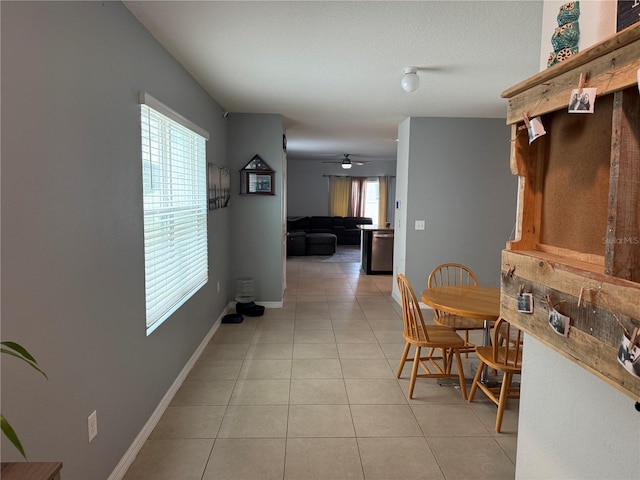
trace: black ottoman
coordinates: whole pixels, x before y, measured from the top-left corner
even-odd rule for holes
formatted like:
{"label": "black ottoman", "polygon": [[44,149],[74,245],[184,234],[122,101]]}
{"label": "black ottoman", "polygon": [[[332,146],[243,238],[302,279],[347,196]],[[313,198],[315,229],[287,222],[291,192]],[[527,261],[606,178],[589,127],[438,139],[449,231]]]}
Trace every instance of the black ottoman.
{"label": "black ottoman", "polygon": [[337,248],[337,239],[336,235],[327,233],[310,233],[306,235],[306,255],[331,255],[335,253]]}
{"label": "black ottoman", "polygon": [[306,244],[305,240],[306,234],[305,232],[288,232],[287,235],[287,250],[286,252],[287,256],[302,256],[306,255]]}

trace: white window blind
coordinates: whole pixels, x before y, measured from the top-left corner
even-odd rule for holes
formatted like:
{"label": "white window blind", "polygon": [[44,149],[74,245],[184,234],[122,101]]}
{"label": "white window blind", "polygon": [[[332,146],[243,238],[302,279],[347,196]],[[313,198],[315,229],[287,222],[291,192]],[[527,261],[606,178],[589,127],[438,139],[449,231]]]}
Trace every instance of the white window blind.
{"label": "white window blind", "polygon": [[207,232],[206,149],[207,134],[144,92],[141,96],[141,125],[144,231],[146,314],[146,326],[148,335],[182,305],[200,288],[208,281]]}

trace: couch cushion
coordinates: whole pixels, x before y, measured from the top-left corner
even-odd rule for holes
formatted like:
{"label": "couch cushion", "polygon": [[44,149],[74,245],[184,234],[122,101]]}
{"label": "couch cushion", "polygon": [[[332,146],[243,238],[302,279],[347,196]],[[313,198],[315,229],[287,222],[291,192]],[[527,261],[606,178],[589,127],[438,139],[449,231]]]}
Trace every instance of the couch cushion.
{"label": "couch cushion", "polygon": [[320,233],[313,233],[305,235],[307,245],[314,244],[331,244],[336,242],[336,236],[332,234]]}
{"label": "couch cushion", "polygon": [[370,224],[372,224],[372,219],[367,217],[345,217],[344,220],[344,224],[347,229],[357,229],[357,225]]}
{"label": "couch cushion", "polygon": [[336,249],[337,239],[335,235],[323,233],[314,233],[306,235],[306,255],[330,255],[335,253]]}
{"label": "couch cushion", "polygon": [[333,221],[332,217],[326,216],[311,216],[310,219],[310,224],[311,232],[326,233],[332,233],[333,229]]}
{"label": "couch cushion", "polygon": [[311,228],[310,218],[307,216],[303,217],[299,217],[291,220],[288,220],[287,225],[287,232],[300,231],[310,232]]}
{"label": "couch cushion", "polygon": [[287,256],[302,256],[306,255],[306,233],[301,231],[294,232],[287,232]]}

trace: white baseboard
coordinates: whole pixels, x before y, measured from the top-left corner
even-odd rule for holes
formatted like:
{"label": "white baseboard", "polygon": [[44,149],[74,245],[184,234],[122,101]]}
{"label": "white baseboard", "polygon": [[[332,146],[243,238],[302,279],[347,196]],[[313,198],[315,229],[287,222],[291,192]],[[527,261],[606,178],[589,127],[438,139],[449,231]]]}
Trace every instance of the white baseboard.
{"label": "white baseboard", "polygon": [[281,302],[256,302],[260,305],[266,306],[264,307],[266,308],[282,308],[283,306],[283,301],[279,301]]}
{"label": "white baseboard", "polygon": [[107,480],[121,480],[124,476],[154,429],[187,376],[220,326],[222,317],[233,307],[230,302],[219,317],[173,383],[160,402],[147,422],[132,443],[112,472]]}

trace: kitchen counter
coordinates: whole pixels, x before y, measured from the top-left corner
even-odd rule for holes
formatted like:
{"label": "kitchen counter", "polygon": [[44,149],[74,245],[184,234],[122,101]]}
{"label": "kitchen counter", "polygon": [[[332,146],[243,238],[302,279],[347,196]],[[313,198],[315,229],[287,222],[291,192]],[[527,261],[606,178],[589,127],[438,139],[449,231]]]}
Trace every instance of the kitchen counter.
{"label": "kitchen counter", "polygon": [[380,227],[376,225],[359,225],[358,228],[362,230],[361,241],[361,270],[368,275],[379,274],[393,274],[393,253],[394,229],[390,227]]}

